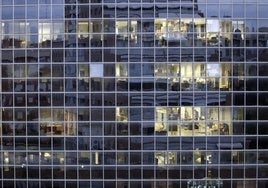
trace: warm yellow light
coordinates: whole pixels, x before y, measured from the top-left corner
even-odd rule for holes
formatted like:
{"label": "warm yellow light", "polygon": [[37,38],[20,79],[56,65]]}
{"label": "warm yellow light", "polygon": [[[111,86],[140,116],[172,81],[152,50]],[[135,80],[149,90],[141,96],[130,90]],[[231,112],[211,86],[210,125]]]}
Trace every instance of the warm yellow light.
{"label": "warm yellow light", "polygon": [[95,164],[99,164],[99,155],[97,151],[95,154]]}

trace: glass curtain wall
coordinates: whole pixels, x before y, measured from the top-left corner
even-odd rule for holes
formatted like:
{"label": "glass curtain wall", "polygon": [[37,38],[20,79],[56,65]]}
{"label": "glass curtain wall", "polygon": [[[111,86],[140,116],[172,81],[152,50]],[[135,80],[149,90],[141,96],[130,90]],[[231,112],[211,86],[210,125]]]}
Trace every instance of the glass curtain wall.
{"label": "glass curtain wall", "polygon": [[268,50],[268,3],[264,0],[231,0],[227,1],[197,0],[60,0],[1,0],[0,5],[0,103],[1,107],[0,120],[0,187],[7,188],[44,188],[48,187],[81,188],[136,188],[215,187],[219,188],[268,187],[268,143],[267,115],[268,109]]}

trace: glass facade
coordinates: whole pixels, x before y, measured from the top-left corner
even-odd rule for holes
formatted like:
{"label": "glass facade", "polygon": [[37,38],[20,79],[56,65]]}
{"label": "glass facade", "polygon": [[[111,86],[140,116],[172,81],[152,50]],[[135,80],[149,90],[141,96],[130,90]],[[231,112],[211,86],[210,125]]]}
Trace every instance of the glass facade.
{"label": "glass facade", "polygon": [[1,107],[0,120],[0,175],[1,181],[0,188],[135,188],[139,187],[144,188],[263,188],[268,187],[268,14],[268,0],[90,0],[0,0],[0,103]]}

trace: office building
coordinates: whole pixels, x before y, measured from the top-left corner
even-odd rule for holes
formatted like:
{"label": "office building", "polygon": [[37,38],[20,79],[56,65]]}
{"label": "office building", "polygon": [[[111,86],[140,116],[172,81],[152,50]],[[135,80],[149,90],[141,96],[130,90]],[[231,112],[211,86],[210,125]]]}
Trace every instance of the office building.
{"label": "office building", "polygon": [[0,187],[7,188],[178,188],[264,188],[268,186],[268,0],[262,0],[14,0],[0,0],[0,76],[1,106],[0,120],[1,156]]}

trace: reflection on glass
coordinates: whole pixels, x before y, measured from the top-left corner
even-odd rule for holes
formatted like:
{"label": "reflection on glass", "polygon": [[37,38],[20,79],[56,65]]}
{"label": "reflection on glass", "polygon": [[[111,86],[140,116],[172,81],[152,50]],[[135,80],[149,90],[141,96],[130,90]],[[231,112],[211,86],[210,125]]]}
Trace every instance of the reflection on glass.
{"label": "reflection on glass", "polygon": [[78,38],[86,38],[88,37],[89,29],[89,23],[87,22],[79,22],[78,25]]}
{"label": "reflection on glass", "polygon": [[63,40],[64,26],[62,22],[56,22],[52,23],[48,22],[42,22],[38,24],[38,41],[40,45],[40,47],[50,47],[52,41],[53,47],[61,47],[62,45],[61,43]]}
{"label": "reflection on glass", "polygon": [[129,121],[128,120],[128,109],[126,108],[116,108],[116,121],[123,122]]}
{"label": "reflection on glass", "polygon": [[162,151],[164,152],[156,152],[155,155],[155,159],[158,166],[160,166],[173,165],[178,164],[177,157],[177,153],[173,152],[168,152]]}
{"label": "reflection on glass", "polygon": [[155,117],[156,117],[155,122],[155,132],[158,134],[162,134],[172,136],[180,135],[185,136],[197,135],[201,136],[208,135],[228,135],[232,134],[231,119],[231,109],[227,107],[223,108],[194,107],[169,108],[171,107],[157,107]]}
{"label": "reflection on glass", "polygon": [[40,110],[40,117],[42,122],[40,124],[40,134],[43,135],[76,135],[77,133],[77,125],[75,121],[76,121],[76,112],[73,110],[65,110],[65,111],[61,109],[53,109],[53,116],[51,116],[51,110],[49,109],[45,109],[45,108]]}

